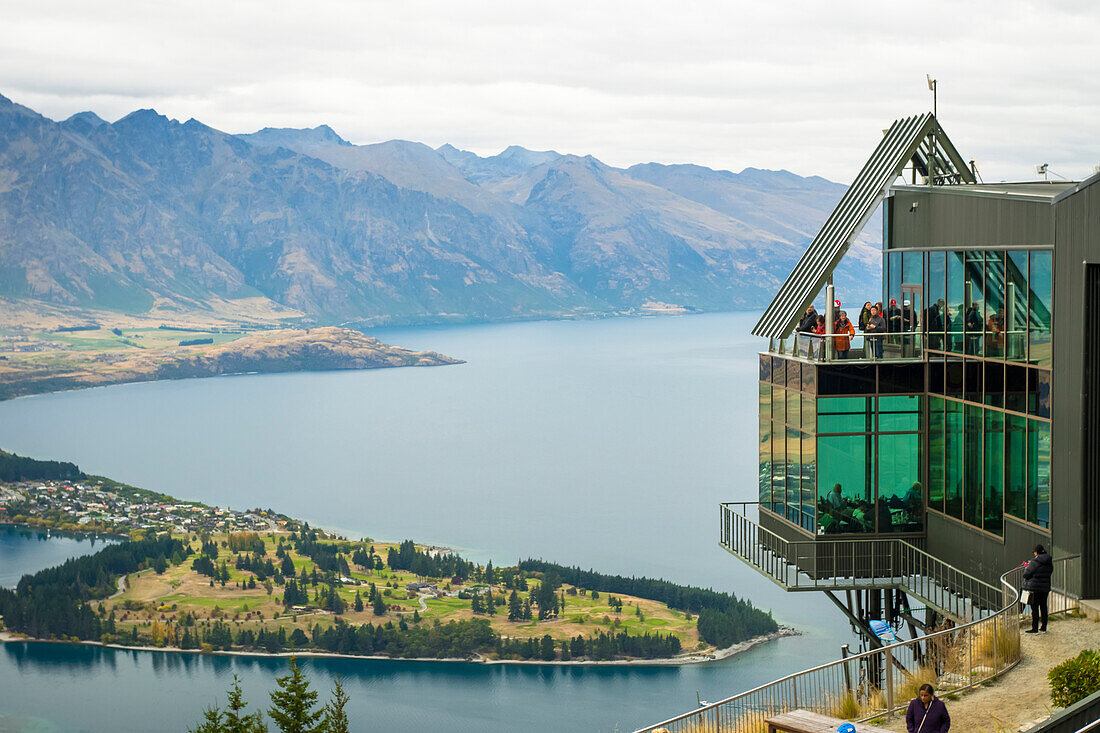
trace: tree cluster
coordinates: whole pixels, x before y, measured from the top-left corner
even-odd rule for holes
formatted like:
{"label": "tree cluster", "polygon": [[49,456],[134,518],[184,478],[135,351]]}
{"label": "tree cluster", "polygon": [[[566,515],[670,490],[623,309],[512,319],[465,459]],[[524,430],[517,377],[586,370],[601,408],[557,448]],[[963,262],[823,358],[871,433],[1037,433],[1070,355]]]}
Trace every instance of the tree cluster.
{"label": "tree cluster", "polygon": [[0,451],[0,481],[9,482],[45,480],[56,480],[67,481],[80,480],[86,478],[85,474],[73,463],[48,460],[39,460]]}
{"label": "tree cluster", "polygon": [[14,590],[0,588],[0,612],[7,627],[37,638],[72,637],[83,639],[100,639],[104,621],[93,612],[87,601],[108,596],[115,591],[115,578],[151,566],[155,558],[186,557],[191,550],[177,539],[155,538],[109,546],[94,554],[68,560],[59,566],[23,576]]}
{"label": "tree cluster", "polygon": [[419,551],[411,540],[405,540],[396,550],[391,547],[388,552],[386,563],[390,568],[407,570],[419,576],[437,578],[454,577],[465,578],[471,575],[476,565],[453,553],[441,554],[431,554]]}
{"label": "tree cluster", "polygon": [[[724,647],[756,636],[773,632],[778,628],[770,613],[755,608],[750,602],[739,599],[734,595],[696,587],[678,585],[665,580],[607,575],[591,570],[583,570],[578,567],[568,567],[540,560],[524,560],[519,563],[519,569],[531,572],[556,575],[566,582],[579,587],[629,595],[661,602],[673,608],[698,614],[697,628],[704,641],[719,647]],[[618,604],[621,610],[621,600],[613,597]]]}

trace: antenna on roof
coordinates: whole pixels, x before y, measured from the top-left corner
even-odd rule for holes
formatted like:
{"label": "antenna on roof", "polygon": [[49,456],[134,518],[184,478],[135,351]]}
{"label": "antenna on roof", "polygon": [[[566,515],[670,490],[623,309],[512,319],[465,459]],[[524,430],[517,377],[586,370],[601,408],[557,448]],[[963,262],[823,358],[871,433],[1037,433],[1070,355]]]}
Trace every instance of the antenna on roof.
{"label": "antenna on roof", "polygon": [[929,74],[926,74],[926,78],[929,91],[933,92],[933,113],[938,119],[937,100],[937,80],[932,78]]}

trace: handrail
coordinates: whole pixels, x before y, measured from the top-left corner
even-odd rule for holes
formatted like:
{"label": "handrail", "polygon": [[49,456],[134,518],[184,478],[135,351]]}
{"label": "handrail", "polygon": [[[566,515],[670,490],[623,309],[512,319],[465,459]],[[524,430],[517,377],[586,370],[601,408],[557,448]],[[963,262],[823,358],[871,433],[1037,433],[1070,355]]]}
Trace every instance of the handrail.
{"label": "handrail", "polygon": [[998,607],[1001,594],[997,588],[969,574],[955,568],[906,541],[894,538],[859,538],[788,540],[747,518],[747,509],[759,502],[725,502],[720,505],[720,545],[743,560],[770,580],[786,590],[800,591],[895,587],[911,592],[957,620],[969,620],[975,603],[979,609],[992,610]]}
{"label": "handrail", "polygon": [[[819,334],[812,332],[796,332],[787,338],[771,342],[770,353],[821,362],[884,361],[906,360],[913,361],[922,359],[927,334],[920,331],[906,332],[892,332],[880,334]],[[835,349],[846,339],[851,347],[845,356],[841,356]]]}
{"label": "handrail", "polygon": [[[952,572],[927,580],[936,584],[954,579],[970,579],[976,583],[948,590],[953,596],[966,589],[976,590],[992,589],[1000,594],[999,610],[983,616],[981,603],[972,602],[959,607],[977,616],[967,623],[944,628],[913,640],[907,640],[803,670],[654,725],[639,729],[636,733],[652,732],[662,729],[670,733],[754,733],[762,728],[764,719],[799,707],[840,718],[863,721],[903,709],[916,693],[916,686],[926,681],[934,682],[938,692],[948,693],[973,688],[1013,668],[1020,661],[1020,616],[1018,609],[1022,568],[1013,568],[1002,575],[1000,590],[943,563],[901,540],[855,540],[865,542],[893,542],[904,547],[902,557],[909,552],[909,562],[930,558]],[[1055,586],[1067,602],[1073,598],[1072,584],[1075,571],[1079,579],[1079,556],[1055,560],[1056,576],[1066,582]],[[748,506],[756,502],[729,502],[722,507],[737,505]],[[727,515],[723,512],[722,526],[725,531]]]}

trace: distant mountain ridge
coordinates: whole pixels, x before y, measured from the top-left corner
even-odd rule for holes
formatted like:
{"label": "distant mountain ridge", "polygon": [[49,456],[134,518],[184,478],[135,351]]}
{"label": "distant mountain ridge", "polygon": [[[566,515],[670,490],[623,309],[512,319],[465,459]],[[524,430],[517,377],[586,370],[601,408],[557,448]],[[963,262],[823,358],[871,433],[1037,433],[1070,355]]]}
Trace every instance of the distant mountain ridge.
{"label": "distant mountain ridge", "polygon": [[[512,146],[488,158],[446,144],[436,149],[406,140],[354,146],[326,125],[308,129],[267,128],[245,135],[226,134],[192,119],[180,124],[151,110],[138,110],[111,124],[86,111],[56,123],[0,95],[0,297],[138,313],[151,308],[201,310],[216,302],[260,296],[323,323],[392,324],[567,317],[635,312],[657,302],[698,311],[764,307],[845,189],[821,178],[749,168],[739,174],[691,165],[642,164],[619,170],[593,158]],[[838,291],[863,300],[878,292],[880,253],[872,238],[856,242],[837,276]]]}

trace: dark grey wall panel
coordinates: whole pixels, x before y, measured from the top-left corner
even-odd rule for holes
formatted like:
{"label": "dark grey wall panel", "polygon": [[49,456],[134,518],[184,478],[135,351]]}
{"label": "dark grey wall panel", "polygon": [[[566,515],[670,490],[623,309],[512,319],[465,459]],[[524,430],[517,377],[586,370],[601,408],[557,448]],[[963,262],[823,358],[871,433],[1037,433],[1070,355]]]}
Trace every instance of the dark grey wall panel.
{"label": "dark grey wall panel", "polygon": [[1097,336],[1089,331],[1100,328],[1100,315],[1086,303],[1086,264],[1100,264],[1100,185],[1091,185],[1060,199],[1054,206],[1056,218],[1056,239],[1054,261],[1054,310],[1053,339],[1055,372],[1052,387],[1052,531],[1055,550],[1060,554],[1082,554],[1083,590],[1086,597],[1100,597],[1100,499],[1095,481],[1090,487],[1085,471],[1088,460],[1100,451],[1100,435],[1088,430],[1086,419],[1094,420],[1097,407],[1096,387],[1086,383],[1087,349]]}
{"label": "dark grey wall panel", "polygon": [[888,249],[907,248],[1000,248],[1034,246],[1053,246],[1055,238],[1054,207],[1047,201],[1022,200],[965,194],[933,189],[926,192],[898,191],[889,200],[888,228],[885,245]]}

